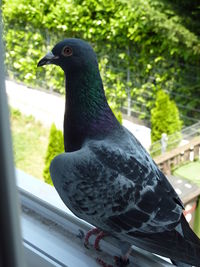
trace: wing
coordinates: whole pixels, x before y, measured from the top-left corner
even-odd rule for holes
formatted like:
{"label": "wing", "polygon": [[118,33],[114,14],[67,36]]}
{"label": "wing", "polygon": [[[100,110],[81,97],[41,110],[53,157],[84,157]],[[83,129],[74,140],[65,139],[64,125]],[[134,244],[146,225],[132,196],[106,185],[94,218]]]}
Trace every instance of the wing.
{"label": "wing", "polygon": [[176,200],[177,196],[165,177],[157,170],[155,172],[155,166],[151,167],[152,162],[147,162],[146,167],[143,160],[142,163],[136,159],[135,155],[129,148],[128,152],[108,140],[94,141],[88,142],[81,150],[74,152],[61,154],[53,160],[50,170],[55,187],[66,205],[79,217],[104,230],[109,232],[118,233],[140,230],[142,232],[158,232],[170,229],[176,225],[182,213],[182,208],[180,203]]}
{"label": "wing", "polygon": [[[123,231],[127,232],[131,231],[135,231],[139,229],[143,232],[159,232],[172,229],[177,225],[181,216],[183,207],[182,203],[169,182],[137,140],[129,139],[126,136],[126,149],[122,148],[115,142],[115,146],[111,141],[107,142],[103,141],[102,143],[97,145],[93,144],[91,146],[92,151],[94,151],[96,157],[105,168],[116,173],[117,177],[119,191],[113,191],[115,200],[113,203],[113,211],[107,219],[106,223],[111,228],[118,232]],[[129,185],[128,193],[123,189],[124,185]],[[123,136],[118,143],[123,144]],[[125,202],[125,205],[121,205]]]}
{"label": "wing", "polygon": [[149,233],[131,232],[126,236],[126,240],[128,240],[133,243],[137,246],[150,252],[158,254],[171,259],[174,264],[178,266],[185,267],[200,266],[200,241],[199,239],[190,228],[190,227],[183,214],[182,213],[178,226],[170,231],[164,231],[160,233]]}

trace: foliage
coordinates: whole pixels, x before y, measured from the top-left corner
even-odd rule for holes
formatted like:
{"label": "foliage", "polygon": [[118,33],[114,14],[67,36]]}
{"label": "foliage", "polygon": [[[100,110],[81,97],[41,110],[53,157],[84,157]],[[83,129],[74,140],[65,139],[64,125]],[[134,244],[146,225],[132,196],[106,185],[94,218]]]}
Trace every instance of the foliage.
{"label": "foliage", "polygon": [[54,123],[53,123],[50,130],[48,147],[47,148],[45,159],[45,164],[43,172],[43,175],[45,182],[52,185],[53,184],[51,178],[50,174],[49,169],[51,162],[55,156],[59,154],[64,152],[64,144],[62,131],[58,130],[55,125]]}
{"label": "foliage", "polygon": [[[182,13],[176,10],[182,10],[170,0],[135,0],[131,1],[119,0],[66,0],[54,1],[46,0],[4,0],[3,15],[5,27],[6,57],[7,71],[10,76],[31,85],[43,87],[63,93],[63,76],[61,69],[54,67],[36,69],[37,62],[57,41],[67,37],[76,37],[85,39],[93,45],[100,62],[100,69],[102,73],[107,96],[110,102],[114,102],[118,108],[125,103],[125,98],[130,87],[131,97],[136,101],[133,107],[140,112],[144,112],[143,117],[149,114],[155,100],[155,93],[161,88],[170,91],[174,99],[182,104],[181,114],[193,117],[198,117],[199,113],[191,108],[198,109],[200,102],[200,98],[191,96],[198,95],[200,78],[199,73],[200,65],[199,61],[200,47],[198,32],[200,22],[196,19],[198,7],[187,0],[183,1],[194,13],[193,17],[188,15],[187,24],[182,17]],[[189,109],[184,108],[187,103]],[[195,27],[192,26],[195,19]]]}
{"label": "foliage", "polygon": [[[155,106],[151,111],[151,139],[152,143],[153,143],[161,139],[162,135],[162,133],[166,133],[168,135],[169,139],[167,143],[168,143],[168,149],[177,146],[180,141],[181,137],[180,130],[181,132],[182,122],[179,117],[179,112],[174,101],[171,101],[169,97],[164,91],[160,90],[157,94],[155,105]],[[151,150],[156,150],[156,146],[152,146]],[[158,143],[154,144],[158,146]],[[160,147],[160,142],[159,145]]]}
{"label": "foliage", "polygon": [[14,158],[16,167],[35,177],[42,179],[42,174],[44,163],[45,151],[47,144],[48,130],[39,123],[35,121],[35,119],[31,116],[22,115],[20,111],[15,109],[11,109],[11,121],[12,137],[14,154]]}
{"label": "foliage", "polygon": [[164,8],[169,10],[168,12],[175,14],[176,14],[180,17],[182,25],[183,24],[187,28],[194,32],[198,35],[200,34],[199,22],[199,18],[200,4],[199,0],[192,0],[194,1],[186,0],[163,0],[164,4]]}

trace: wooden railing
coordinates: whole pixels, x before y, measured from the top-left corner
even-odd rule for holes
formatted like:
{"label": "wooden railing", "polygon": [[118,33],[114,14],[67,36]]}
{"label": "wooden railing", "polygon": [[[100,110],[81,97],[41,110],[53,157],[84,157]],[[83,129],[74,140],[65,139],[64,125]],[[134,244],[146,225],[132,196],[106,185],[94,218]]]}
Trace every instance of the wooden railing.
{"label": "wooden railing", "polygon": [[197,158],[200,159],[200,136],[193,138],[188,144],[187,144],[183,146],[176,148],[159,156],[155,157],[154,160],[161,170],[167,175],[171,175],[171,172],[172,168],[173,168],[184,163],[185,162],[189,161],[193,161]]}

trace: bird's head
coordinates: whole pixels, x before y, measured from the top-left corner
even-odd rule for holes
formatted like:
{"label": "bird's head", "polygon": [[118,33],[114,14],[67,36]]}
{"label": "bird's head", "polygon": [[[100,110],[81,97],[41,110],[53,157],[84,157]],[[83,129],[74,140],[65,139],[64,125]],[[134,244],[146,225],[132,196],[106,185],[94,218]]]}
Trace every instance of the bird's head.
{"label": "bird's head", "polygon": [[79,70],[83,70],[88,67],[87,66],[91,67],[91,65],[97,65],[97,62],[96,55],[91,46],[86,42],[80,39],[72,38],[68,38],[60,42],[55,45],[51,52],[49,52],[38,62],[37,67],[50,64],[59,65],[64,71],[69,72],[73,71],[74,70],[78,71]]}

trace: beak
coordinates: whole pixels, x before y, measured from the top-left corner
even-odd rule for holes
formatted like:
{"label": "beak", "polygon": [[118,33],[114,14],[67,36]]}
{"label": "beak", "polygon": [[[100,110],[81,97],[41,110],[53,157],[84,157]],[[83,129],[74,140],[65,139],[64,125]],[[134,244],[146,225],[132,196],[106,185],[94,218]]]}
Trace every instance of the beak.
{"label": "beak", "polygon": [[38,62],[37,67],[43,66],[44,65],[53,64],[53,62],[54,60],[59,58],[59,56],[55,56],[52,52],[49,52]]}

